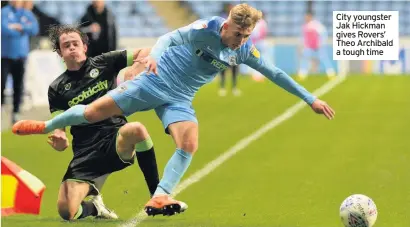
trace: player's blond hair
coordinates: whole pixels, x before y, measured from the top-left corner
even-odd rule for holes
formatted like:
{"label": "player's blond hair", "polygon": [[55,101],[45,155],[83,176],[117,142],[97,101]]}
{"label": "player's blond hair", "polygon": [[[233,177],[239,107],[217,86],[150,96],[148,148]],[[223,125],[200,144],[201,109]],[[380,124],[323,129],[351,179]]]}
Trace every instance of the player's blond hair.
{"label": "player's blond hair", "polygon": [[254,27],[258,21],[262,18],[263,15],[261,11],[256,9],[252,7],[247,4],[243,3],[235,6],[230,10],[229,16],[233,22],[243,28],[245,28]]}

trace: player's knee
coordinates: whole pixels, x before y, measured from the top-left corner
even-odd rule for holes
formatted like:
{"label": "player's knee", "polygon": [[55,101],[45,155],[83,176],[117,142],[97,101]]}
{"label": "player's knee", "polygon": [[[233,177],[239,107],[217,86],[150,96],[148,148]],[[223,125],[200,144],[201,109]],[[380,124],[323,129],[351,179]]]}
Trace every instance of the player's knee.
{"label": "player's knee", "polygon": [[91,123],[94,123],[100,121],[104,119],[102,116],[101,111],[98,107],[99,106],[93,105],[87,105],[84,112],[84,116],[87,121]]}
{"label": "player's knee", "polygon": [[193,154],[197,151],[198,147],[198,140],[195,138],[189,138],[185,140],[184,140],[182,144],[182,146],[181,148],[185,151],[190,153]]}
{"label": "player's knee", "polygon": [[135,142],[144,140],[145,139],[149,137],[148,131],[147,130],[144,125],[138,122],[131,122],[133,123],[128,123],[121,128],[120,130],[120,134],[125,138],[129,139],[133,139],[136,141]]}
{"label": "player's knee", "polygon": [[65,220],[73,220],[76,215],[76,214],[78,211],[79,205],[71,204],[66,200],[58,200],[57,204],[58,212],[61,218]]}
{"label": "player's knee", "polygon": [[106,95],[96,100],[90,104],[86,106],[86,108],[84,112],[84,117],[91,123],[93,123],[101,121],[110,117],[123,114],[121,109],[119,108],[115,102],[110,96]]}
{"label": "player's knee", "polygon": [[84,117],[88,122],[93,123],[97,122],[96,117],[97,119],[97,113],[96,113],[97,111],[95,107],[91,105],[87,105],[84,112]]}

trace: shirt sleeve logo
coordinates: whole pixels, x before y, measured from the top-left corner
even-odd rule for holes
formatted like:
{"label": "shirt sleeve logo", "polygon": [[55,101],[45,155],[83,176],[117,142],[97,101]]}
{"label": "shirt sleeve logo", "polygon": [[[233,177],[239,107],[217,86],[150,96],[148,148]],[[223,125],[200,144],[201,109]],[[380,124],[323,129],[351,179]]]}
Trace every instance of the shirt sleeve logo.
{"label": "shirt sleeve logo", "polygon": [[64,86],[65,90],[68,90],[66,91],[70,90],[71,86],[71,83],[69,83]]}
{"label": "shirt sleeve logo", "polygon": [[251,53],[254,57],[259,58],[260,58],[260,53],[253,44],[250,50]]}

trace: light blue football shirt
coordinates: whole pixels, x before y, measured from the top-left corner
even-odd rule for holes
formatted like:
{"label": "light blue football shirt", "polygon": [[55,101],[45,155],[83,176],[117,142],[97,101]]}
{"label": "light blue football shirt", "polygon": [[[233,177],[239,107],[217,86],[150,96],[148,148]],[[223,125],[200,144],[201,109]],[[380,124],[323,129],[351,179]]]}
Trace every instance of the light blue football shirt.
{"label": "light blue football shirt", "polygon": [[310,105],[316,98],[279,68],[266,64],[261,57],[259,52],[251,42],[250,40],[238,49],[233,50],[224,45],[221,40],[220,32],[225,19],[217,16],[209,18],[198,20],[191,24],[161,36],[153,48],[150,54],[157,60],[158,74],[156,80],[160,79],[169,89],[168,93],[175,98],[185,100],[192,100],[195,94],[201,86],[213,80],[217,73],[233,65],[238,65],[243,63],[253,68],[284,89],[300,98]]}

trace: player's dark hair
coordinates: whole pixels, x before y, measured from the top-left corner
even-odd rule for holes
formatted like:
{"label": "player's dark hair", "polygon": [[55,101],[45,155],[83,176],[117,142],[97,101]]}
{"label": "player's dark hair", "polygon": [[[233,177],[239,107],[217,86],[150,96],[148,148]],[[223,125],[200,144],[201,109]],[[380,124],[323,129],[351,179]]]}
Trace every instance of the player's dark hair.
{"label": "player's dark hair", "polygon": [[74,32],[79,34],[83,43],[83,44],[88,45],[89,40],[87,35],[80,30],[78,25],[51,25],[48,29],[49,39],[52,45],[53,52],[54,51],[59,51],[60,49],[60,36],[63,34],[73,33]]}

